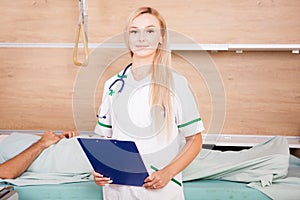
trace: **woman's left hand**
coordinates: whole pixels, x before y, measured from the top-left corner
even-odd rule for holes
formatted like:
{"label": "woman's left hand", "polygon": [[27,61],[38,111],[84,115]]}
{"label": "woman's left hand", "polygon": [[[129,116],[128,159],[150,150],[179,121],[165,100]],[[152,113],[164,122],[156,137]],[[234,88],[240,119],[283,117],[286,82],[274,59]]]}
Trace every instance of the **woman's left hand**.
{"label": "woman's left hand", "polygon": [[75,137],[79,135],[77,131],[65,131],[59,136],[62,138],[70,138]]}
{"label": "woman's left hand", "polygon": [[143,186],[144,187],[147,189],[160,189],[167,185],[168,183],[172,178],[170,174],[167,170],[162,169],[162,170],[157,171],[152,173],[151,175],[146,178],[144,182],[145,182]]}

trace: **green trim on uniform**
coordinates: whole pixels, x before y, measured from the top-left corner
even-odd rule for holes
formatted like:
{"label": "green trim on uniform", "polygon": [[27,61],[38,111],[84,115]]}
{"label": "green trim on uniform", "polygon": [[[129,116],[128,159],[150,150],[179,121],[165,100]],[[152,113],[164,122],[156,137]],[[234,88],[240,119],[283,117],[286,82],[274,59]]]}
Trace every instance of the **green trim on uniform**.
{"label": "green trim on uniform", "polygon": [[202,120],[200,119],[202,118],[198,118],[196,119],[195,119],[183,124],[181,124],[176,127],[181,128],[182,128],[189,125]]}
{"label": "green trim on uniform", "polygon": [[112,128],[112,126],[110,125],[104,124],[98,121],[98,125],[99,125],[106,128]]}

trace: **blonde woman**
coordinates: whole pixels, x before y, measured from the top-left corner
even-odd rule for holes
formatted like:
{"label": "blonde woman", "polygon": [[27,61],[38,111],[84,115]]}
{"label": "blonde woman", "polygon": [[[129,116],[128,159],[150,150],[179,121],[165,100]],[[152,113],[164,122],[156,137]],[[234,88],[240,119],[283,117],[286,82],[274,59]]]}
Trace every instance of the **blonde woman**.
{"label": "blonde woman", "polygon": [[[181,174],[182,170],[190,164],[202,148],[202,138],[201,133],[204,129],[195,100],[185,78],[171,70],[171,55],[167,43],[167,29],[165,21],[158,11],[149,7],[141,7],[131,14],[125,29],[126,41],[131,54],[132,61],[122,72],[108,80],[105,84],[103,97],[95,132],[100,135],[120,140],[130,140],[135,142],[142,156],[147,169],[150,175],[144,181],[143,187],[130,186],[113,184],[113,180],[103,176],[100,172],[93,172],[94,180],[97,185],[103,186],[104,199],[151,199],[184,199]],[[185,143],[181,146],[183,139],[185,139]]]}

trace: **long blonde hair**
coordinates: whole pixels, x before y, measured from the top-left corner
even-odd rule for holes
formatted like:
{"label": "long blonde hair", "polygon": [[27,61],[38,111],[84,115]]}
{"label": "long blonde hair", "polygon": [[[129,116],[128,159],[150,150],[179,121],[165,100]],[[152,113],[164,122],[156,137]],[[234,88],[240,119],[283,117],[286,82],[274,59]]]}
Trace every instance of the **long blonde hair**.
{"label": "long blonde hair", "polygon": [[[129,33],[129,26],[135,18],[143,14],[150,14],[156,17],[160,24],[161,31],[161,35],[162,39],[158,46],[153,60],[152,73],[152,83],[150,99],[150,105],[153,106],[157,105],[162,106],[164,110],[165,120],[167,124],[166,128],[169,130],[173,119],[172,106],[171,91],[173,91],[173,81],[172,72],[170,68],[171,66],[171,53],[168,47],[168,43],[167,28],[166,23],[164,19],[156,9],[149,7],[140,7],[132,13],[129,17],[127,24],[125,28],[125,33]],[[130,49],[131,56],[133,56],[133,53]],[[129,48],[128,39],[127,41],[127,45]],[[155,113],[158,115],[159,113]]]}

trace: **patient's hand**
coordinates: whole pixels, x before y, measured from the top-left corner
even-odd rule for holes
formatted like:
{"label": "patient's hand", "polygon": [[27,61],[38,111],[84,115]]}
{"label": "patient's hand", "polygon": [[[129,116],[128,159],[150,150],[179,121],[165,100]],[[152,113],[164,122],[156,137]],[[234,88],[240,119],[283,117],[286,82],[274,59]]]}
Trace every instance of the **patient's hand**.
{"label": "patient's hand", "polygon": [[112,183],[112,180],[110,178],[104,177],[103,176],[103,175],[94,171],[92,171],[92,175],[94,176],[94,180],[96,184],[100,186],[104,186],[110,183]]}
{"label": "patient's hand", "polygon": [[79,135],[77,131],[65,131],[59,136],[62,138],[70,138],[75,137]]}
{"label": "patient's hand", "polygon": [[56,135],[54,132],[50,131],[46,131],[41,137],[37,143],[41,145],[42,145],[43,148],[46,148],[53,144],[55,144],[60,140],[61,140],[60,136]]}

